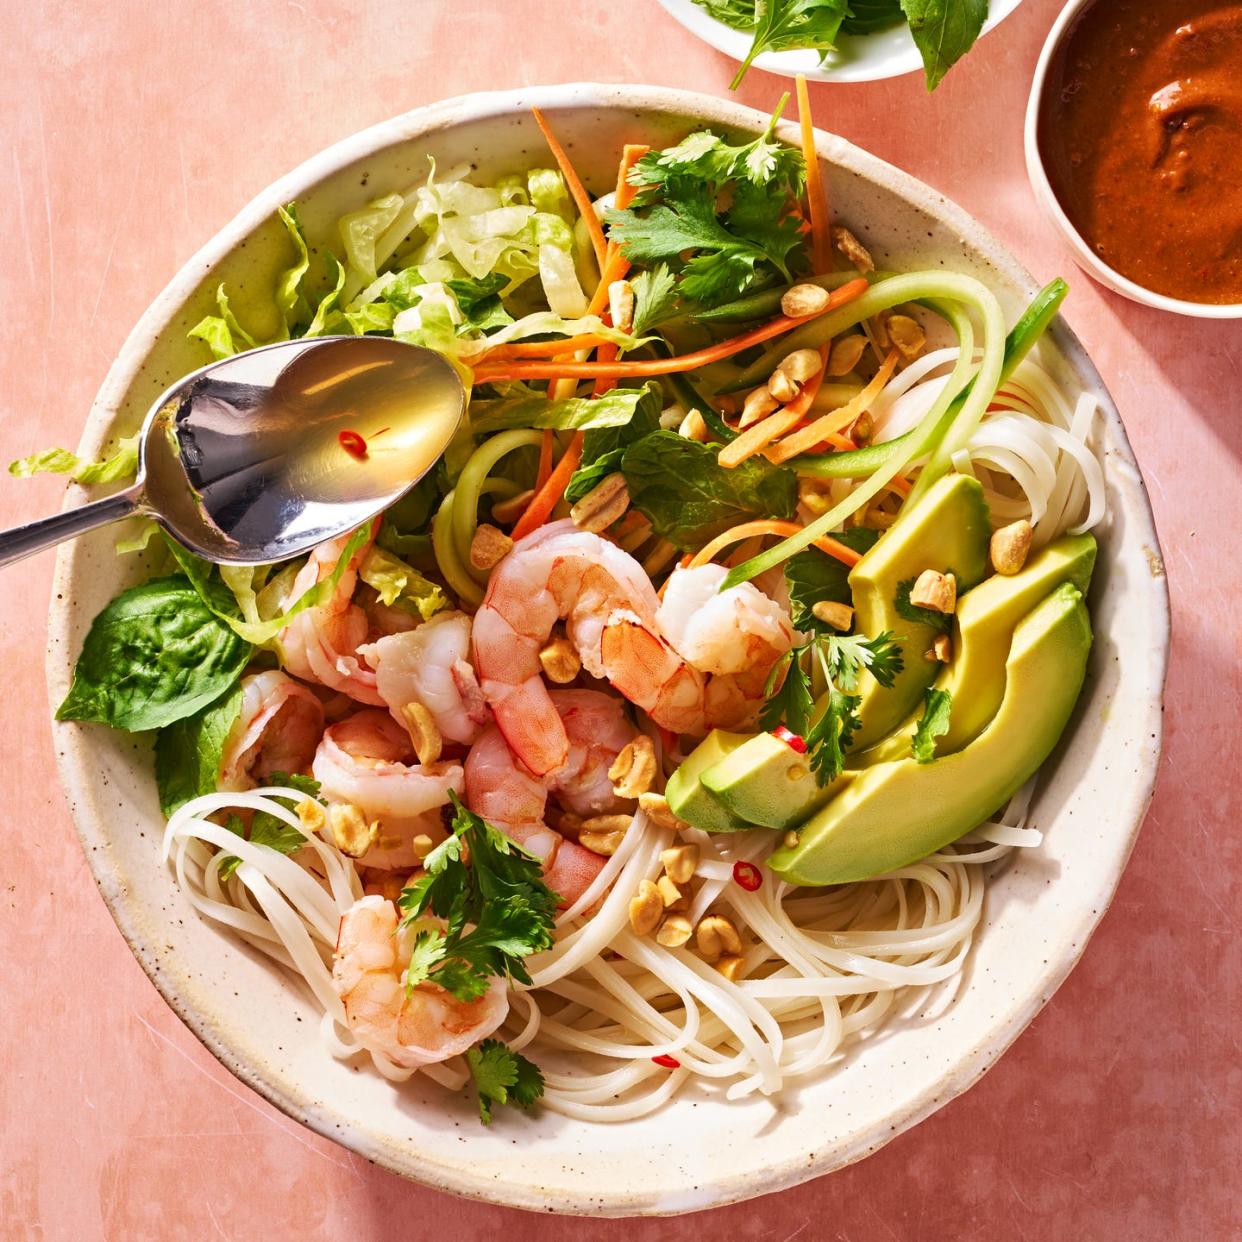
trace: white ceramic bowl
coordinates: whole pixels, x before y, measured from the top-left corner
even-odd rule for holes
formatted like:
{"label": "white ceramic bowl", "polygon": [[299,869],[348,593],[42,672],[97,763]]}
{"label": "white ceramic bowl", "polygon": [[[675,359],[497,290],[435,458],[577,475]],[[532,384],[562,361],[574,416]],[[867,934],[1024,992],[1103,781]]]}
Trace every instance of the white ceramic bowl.
{"label": "white ceramic bowl", "polygon": [[1126,277],[1104,262],[1074,226],[1054,193],[1038,143],[1039,113],[1052,61],[1076,20],[1091,4],[1108,0],[1069,0],[1052,26],[1037,63],[1027,107],[1024,131],[1025,159],[1030,183],[1037,199],[1070,248],[1076,262],[1095,279],[1111,290],[1139,304],[1191,317],[1222,320],[1242,318],[1242,303],[1224,304],[1200,303],[1171,297],[1148,289]]}
{"label": "white ceramic bowl", "polygon": [[[839,82],[860,82],[892,77],[922,69],[922,60],[907,28],[903,25],[866,36],[842,36],[838,47],[825,65],[820,63],[820,54],[813,50],[795,50],[763,53],[754,60],[752,67],[789,77],[801,74],[812,80]],[[750,33],[733,29],[714,18],[692,0],[658,0],[663,8],[690,32],[739,63],[745,59],[752,41]],[[980,37],[987,34],[1017,7],[1021,0],[990,0],[989,15]]]}
{"label": "white ceramic bowl", "polygon": [[[989,1067],[1063,981],[1111,898],[1148,803],[1160,746],[1160,703],[1168,640],[1167,594],[1147,497],[1119,418],[1093,367],[1066,326],[1057,324],[1043,348],[1043,359],[1069,391],[1092,390],[1106,411],[1098,436],[1105,459],[1110,513],[1091,603],[1098,639],[1088,685],[1066,744],[1049,767],[1032,815],[1047,844],[1016,859],[990,886],[982,929],[961,996],[944,1016],[900,1025],[851,1054],[837,1072],[772,1101],[725,1102],[692,1094],[640,1122],[592,1127],[553,1115],[505,1117],[483,1130],[468,1103],[416,1079],[403,1087],[332,1061],[319,1045],[312,1007],[278,970],[192,914],[158,857],[162,827],[146,742],[98,726],[55,725],[60,771],[90,866],[121,931],[163,996],[223,1064],[294,1118],[381,1164],[434,1187],[524,1208],[596,1214],[672,1213],[707,1207],[787,1187],[865,1156],[961,1092]],[[244,318],[247,290],[264,289],[285,258],[275,207],[295,197],[311,238],[325,237],[335,218],[381,192],[409,185],[432,152],[444,166],[472,160],[485,178],[547,159],[527,107],[539,104],[590,181],[608,187],[622,141],[668,143],[700,124],[755,133],[767,119],[754,111],[703,96],[649,87],[577,85],[471,96],[410,113],[343,141],[273,184],[186,265],[138,323],[104,383],[86,427],[81,450],[92,454],[116,433],[133,430],[158,392],[202,361],[184,333],[210,307],[216,283],[227,281]],[[1036,287],[1029,274],[963,211],[910,177],[834,136],[819,134],[819,153],[830,169],[833,204],[888,269],[947,265],[987,279],[1014,318]],[[113,555],[113,534],[100,532],[60,551],[50,625],[49,688],[58,703],[90,620],[112,595],[141,576],[141,566]]]}

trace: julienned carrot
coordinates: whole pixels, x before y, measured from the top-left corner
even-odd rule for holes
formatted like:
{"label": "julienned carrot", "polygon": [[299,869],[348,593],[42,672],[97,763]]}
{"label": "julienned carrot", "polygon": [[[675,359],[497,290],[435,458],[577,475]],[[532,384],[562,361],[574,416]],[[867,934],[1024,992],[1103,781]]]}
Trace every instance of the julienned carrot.
{"label": "julienned carrot", "polygon": [[861,277],[843,285],[832,293],[825,307],[815,316],[792,318],[781,316],[758,328],[692,353],[672,358],[608,363],[502,362],[492,367],[484,363],[475,371],[474,382],[478,384],[515,379],[594,378],[605,376],[616,378],[654,376],[691,371],[732,356],[751,346],[770,340],[856,299],[868,288],[868,282]]}
{"label": "julienned carrot", "polygon": [[537,492],[511,532],[511,536],[515,541],[532,532],[545,522],[566,490],[570,478],[577,467],[581,457],[584,433],[576,431],[562,456],[544,484]]}
{"label": "julienned carrot", "polygon": [[796,397],[786,405],[748,428],[720,450],[718,461],[722,467],[733,468],[762,451],[775,440],[793,430],[809,411],[822,383],[828,350],[827,345],[819,348],[821,368],[806,383]]}
{"label": "julienned carrot", "polygon": [[[611,343],[606,343],[598,348],[596,352],[596,360],[601,363],[613,363],[618,356],[619,351],[617,346]],[[616,386],[616,378],[600,376],[594,381],[593,395],[597,397],[606,393]]]}
{"label": "julienned carrot", "polygon": [[844,406],[814,421],[798,431],[784,437],[769,456],[772,461],[779,464],[798,454],[808,451],[851,424],[874,402],[893,374],[899,355],[897,349],[892,349],[873,378],[862,391]]}
{"label": "julienned carrot", "polygon": [[[629,206],[636,194],[637,188],[627,180],[630,169],[650,150],[650,146],[639,144],[625,144],[623,150],[618,172],[618,179],[614,196],[614,209],[623,210]],[[617,243],[609,241],[609,257],[619,251]]]}
{"label": "julienned carrot", "polygon": [[[708,563],[722,550],[733,543],[756,536],[769,535],[785,537],[800,532],[803,528],[794,522],[780,519],[757,519],[734,527],[712,540],[695,554],[689,564],[695,567]],[[855,565],[861,558],[859,553],[827,535],[814,540],[814,546],[849,566]]]}
{"label": "julienned carrot", "polygon": [[572,354],[580,350],[597,348],[606,343],[605,338],[593,333],[585,333],[574,336],[548,340],[505,343],[492,348],[483,356],[486,361],[498,361],[503,359],[556,357]]}
{"label": "julienned carrot", "polygon": [[549,428],[543,431],[541,441],[535,484],[536,493],[543,487],[552,471],[552,457],[555,440],[555,434],[553,429]]}
{"label": "julienned carrot", "polygon": [[532,112],[567,184],[568,189],[588,230],[598,265],[603,269],[607,252],[607,242],[599,219],[595,212],[591,199],[577,174],[564,149],[548,125],[540,109],[532,107]]}
{"label": "julienned carrot", "polygon": [[828,200],[816,148],[807,82],[804,76],[797,75],[796,86],[806,178],[806,187],[811,227],[813,269],[818,275],[832,270],[832,259]]}

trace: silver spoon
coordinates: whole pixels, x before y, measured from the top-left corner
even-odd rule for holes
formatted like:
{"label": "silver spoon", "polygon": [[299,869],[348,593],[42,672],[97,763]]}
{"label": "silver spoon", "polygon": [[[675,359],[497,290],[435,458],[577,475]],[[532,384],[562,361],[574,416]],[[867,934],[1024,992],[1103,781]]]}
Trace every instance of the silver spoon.
{"label": "silver spoon", "polygon": [[438,460],[460,423],[466,404],[465,389],[455,370],[440,354],[385,337],[335,337],[281,342],[218,361],[187,376],[160,397],[148,413],[141,432],[138,476],[132,487],[99,501],[0,533],[0,566],[130,515],[151,517],[191,551],[212,562],[248,565],[285,560],[356,527],[399,500]]}

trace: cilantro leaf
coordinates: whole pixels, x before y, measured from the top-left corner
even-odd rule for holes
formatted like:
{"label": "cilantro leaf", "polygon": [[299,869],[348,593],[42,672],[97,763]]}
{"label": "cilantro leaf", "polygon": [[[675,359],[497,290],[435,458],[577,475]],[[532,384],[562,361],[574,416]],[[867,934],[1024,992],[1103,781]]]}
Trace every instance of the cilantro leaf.
{"label": "cilantro leaf", "polygon": [[823,711],[806,735],[809,763],[819,785],[823,787],[839,776],[844,768],[844,755],[860,723],[857,713],[859,696],[844,693],[831,684],[823,702]]}
{"label": "cilantro leaf", "polygon": [[[810,726],[814,705],[809,678],[802,664],[802,656],[808,648],[800,647],[788,652],[778,660],[769,674],[764,703],[758,721],[760,728],[770,731],[782,725],[801,736],[805,736]],[[773,688],[783,674],[783,681],[774,693]]]}
{"label": "cilantro leaf", "polygon": [[[798,631],[825,634],[836,631],[814,617],[812,610],[814,603],[822,601],[850,603],[851,595],[848,578],[850,567],[812,546],[785,561],[784,572],[790,599],[792,624]],[[833,538],[860,553],[866,552],[878,539],[880,533],[862,526],[834,533]]]}
{"label": "cilantro leaf", "polygon": [[928,688],[924,695],[924,713],[912,737],[911,748],[913,756],[919,764],[931,763],[935,757],[935,739],[949,731],[952,697],[950,691]]}
{"label": "cilantro leaf", "polygon": [[942,613],[912,604],[910,600],[911,591],[917,579],[912,577],[899,583],[896,590],[895,605],[898,614],[908,621],[925,625],[939,633],[948,633],[952,625],[953,617],[949,614]]}
{"label": "cilantro leaf", "polygon": [[504,834],[466,808],[454,795],[453,832],[424,859],[424,874],[402,892],[398,903],[408,927],[427,913],[444,921],[444,929],[420,930],[405,978],[409,991],[424,981],[434,982],[464,1001],[482,997],[495,976],[529,983],[530,977],[521,959],[551,946],[558,898],[543,882],[541,863]]}
{"label": "cilantro leaf", "polygon": [[477,1092],[481,1121],[486,1125],[491,1123],[493,1105],[512,1104],[525,1110],[529,1110],[544,1093],[544,1079],[538,1066],[497,1039],[486,1039],[467,1050],[466,1059]]}
{"label": "cilantro leaf", "polygon": [[890,688],[897,673],[902,670],[903,660],[900,648],[890,631],[885,631],[873,638],[857,635],[825,635],[821,641],[827,678],[849,692],[856,691],[860,672],[867,668],[882,686]]}
{"label": "cilantro leaf", "polygon": [[674,275],[666,263],[659,263],[654,267],[642,272],[631,281],[635,297],[635,304],[631,334],[637,338],[647,334],[651,328],[671,317],[675,312],[677,300]]}

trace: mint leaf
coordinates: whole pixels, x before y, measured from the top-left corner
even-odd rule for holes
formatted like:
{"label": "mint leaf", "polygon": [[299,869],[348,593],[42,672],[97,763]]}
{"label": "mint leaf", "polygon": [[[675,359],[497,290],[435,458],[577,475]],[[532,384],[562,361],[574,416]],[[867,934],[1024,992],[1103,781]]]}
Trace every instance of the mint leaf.
{"label": "mint leaf", "polygon": [[[798,631],[825,634],[836,632],[815,617],[812,612],[813,604],[822,601],[851,603],[849,580],[850,567],[812,546],[794,555],[785,562],[784,572],[790,599],[792,624]],[[833,538],[860,553],[866,552],[878,540],[879,532],[865,527],[854,527],[834,534]]]}
{"label": "mint leaf", "polygon": [[[566,500],[572,505],[587,494],[609,474],[620,470],[625,451],[631,445],[659,429],[659,419],[664,397],[658,383],[650,383],[637,391],[639,396],[629,421],[619,426],[590,429],[584,434],[582,454],[579,465],[572,476],[566,490]],[[632,392],[636,390],[613,389],[614,392]]]}
{"label": "mint leaf", "polygon": [[924,695],[924,712],[911,741],[912,754],[919,764],[931,763],[935,757],[935,739],[949,731],[952,697],[950,691],[928,688]]}

